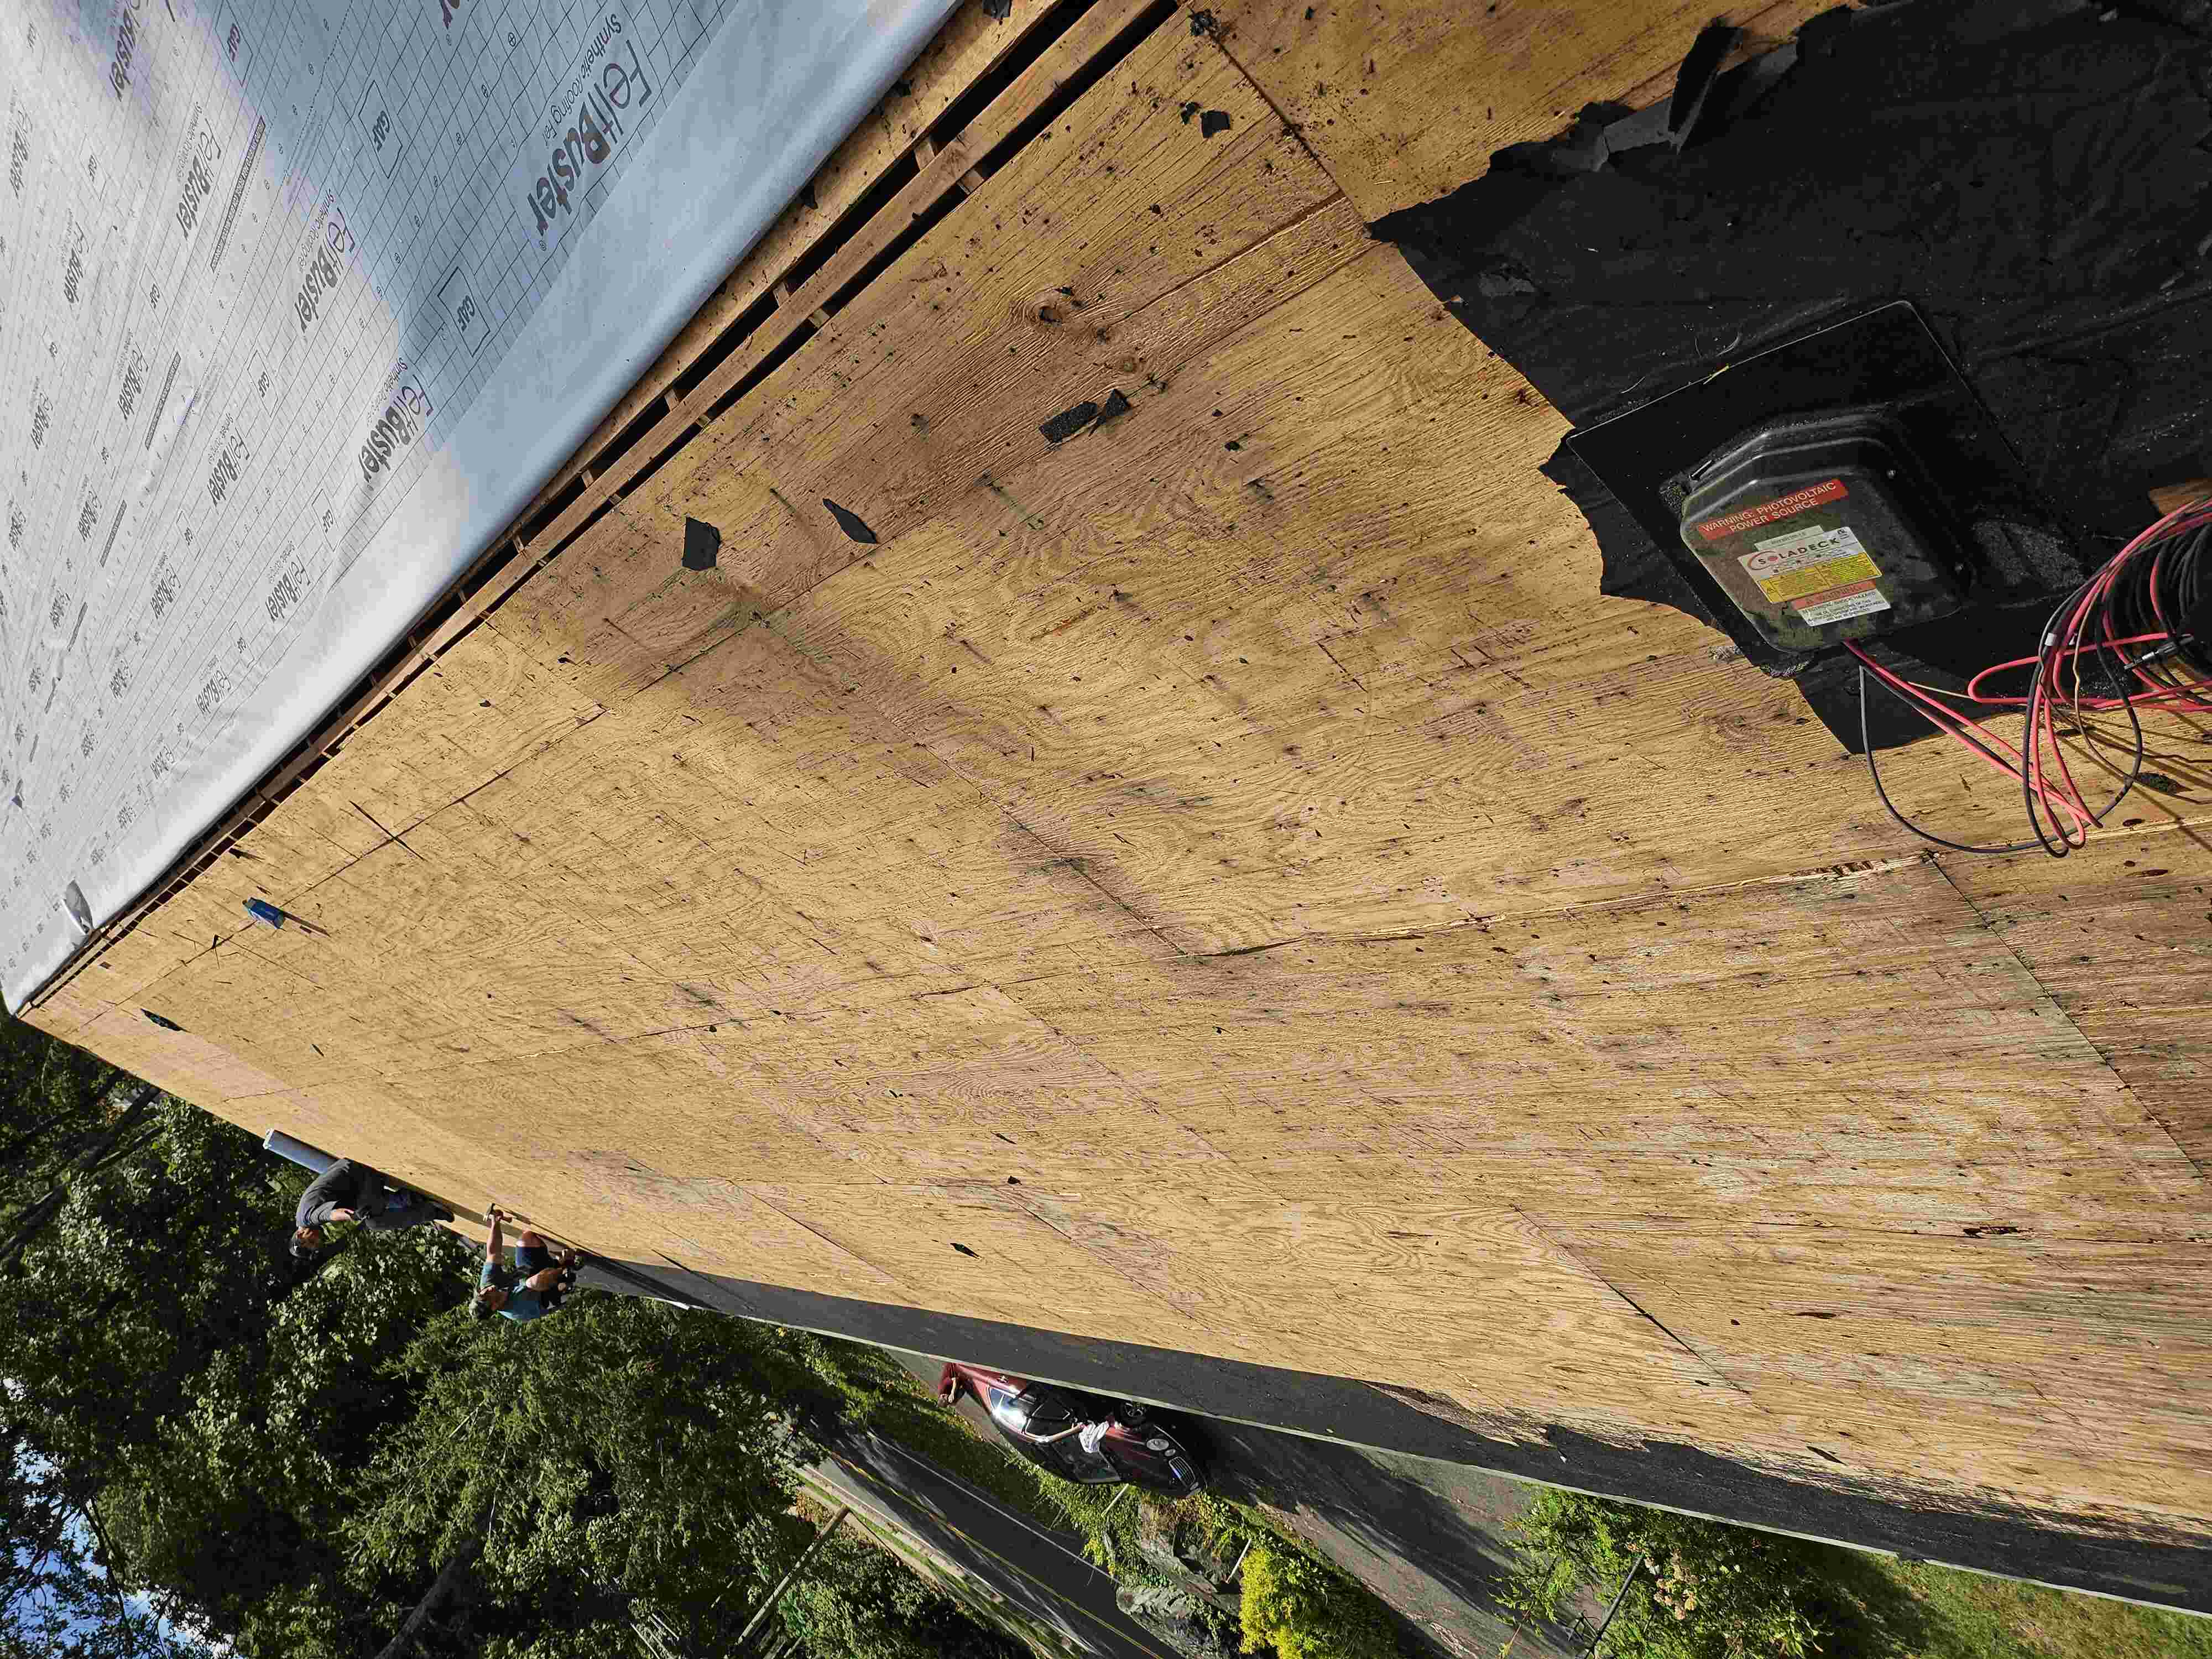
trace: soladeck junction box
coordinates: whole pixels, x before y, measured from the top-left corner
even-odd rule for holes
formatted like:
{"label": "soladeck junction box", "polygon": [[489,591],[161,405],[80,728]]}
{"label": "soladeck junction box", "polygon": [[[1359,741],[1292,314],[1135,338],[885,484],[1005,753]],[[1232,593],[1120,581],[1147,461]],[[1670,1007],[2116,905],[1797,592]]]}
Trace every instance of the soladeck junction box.
{"label": "soladeck junction box", "polygon": [[1786,651],[1813,651],[1942,617],[1960,609],[1966,597],[1961,572],[1911,459],[1880,416],[1859,412],[1817,421],[1775,422],[1742,435],[1699,465],[1687,477],[1680,514],[1682,543],[1764,638]]}

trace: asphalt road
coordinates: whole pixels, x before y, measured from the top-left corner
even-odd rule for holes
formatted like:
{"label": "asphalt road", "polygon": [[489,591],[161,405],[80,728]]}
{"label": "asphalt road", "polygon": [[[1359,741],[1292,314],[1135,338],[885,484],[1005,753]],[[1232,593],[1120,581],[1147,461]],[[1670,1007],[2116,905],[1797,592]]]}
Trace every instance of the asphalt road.
{"label": "asphalt road", "polygon": [[814,1471],[819,1480],[863,1514],[884,1515],[990,1586],[1030,1619],[1048,1626],[1080,1648],[1107,1659],[1179,1659],[1173,1650],[1115,1607],[1114,1581],[1081,1556],[1070,1539],[1053,1535],[999,1504],[958,1477],[879,1437],[860,1434],[836,1450]]}
{"label": "asphalt road", "polygon": [[[1231,1499],[1266,1505],[1315,1547],[1368,1585],[1396,1613],[1406,1652],[1431,1659],[1494,1659],[1509,1647],[1516,1659],[1571,1659],[1581,1651],[1565,1632],[1524,1625],[1499,1606],[1498,1595],[1510,1553],[1507,1529],[1528,1501],[1528,1486],[1470,1468],[1315,1440],[1309,1437],[1176,1413],[1195,1430],[1211,1487]],[[933,1356],[890,1350],[925,1385],[934,1387],[943,1363]],[[981,1432],[994,1433],[981,1407],[964,1397],[959,1410]]]}

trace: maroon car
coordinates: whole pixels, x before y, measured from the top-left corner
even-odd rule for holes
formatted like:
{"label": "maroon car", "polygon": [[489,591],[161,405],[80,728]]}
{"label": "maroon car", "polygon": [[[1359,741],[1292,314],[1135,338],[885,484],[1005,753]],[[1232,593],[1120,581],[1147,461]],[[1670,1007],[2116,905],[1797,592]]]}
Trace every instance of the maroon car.
{"label": "maroon car", "polygon": [[981,1367],[954,1362],[946,1364],[939,1383],[939,1396],[951,1405],[965,1391],[980,1403],[1001,1436],[1021,1456],[1062,1479],[1085,1484],[1130,1483],[1182,1497],[1198,1491],[1202,1480],[1186,1435],[1164,1423],[1142,1404],[1112,1401],[1071,1389],[1024,1379]]}

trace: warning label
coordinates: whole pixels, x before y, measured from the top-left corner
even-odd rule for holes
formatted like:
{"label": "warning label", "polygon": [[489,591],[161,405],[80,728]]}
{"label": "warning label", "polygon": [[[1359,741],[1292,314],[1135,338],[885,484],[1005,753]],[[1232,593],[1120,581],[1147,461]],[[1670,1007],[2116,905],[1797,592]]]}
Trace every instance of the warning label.
{"label": "warning label", "polygon": [[1707,542],[1717,541],[1752,528],[1796,515],[1821,503],[1845,498],[1849,492],[1840,478],[1832,478],[1755,507],[1699,522],[1696,527]]}
{"label": "warning label", "polygon": [[1813,627],[1892,608],[1876,585],[1881,571],[1851,526],[1814,526],[1755,541],[1753,552],[1739,556],[1739,562],[1769,602],[1793,609],[1799,623]]}
{"label": "warning label", "polygon": [[1815,602],[1798,602],[1797,613],[1800,621],[1814,627],[1892,608],[1889,602],[1870,581],[1850,589],[1823,595]]}
{"label": "warning label", "polygon": [[1881,572],[1850,526],[1832,529],[1814,528],[1757,542],[1754,551],[1740,556],[1740,562],[1768,599],[1778,603],[1803,599],[1878,577]]}

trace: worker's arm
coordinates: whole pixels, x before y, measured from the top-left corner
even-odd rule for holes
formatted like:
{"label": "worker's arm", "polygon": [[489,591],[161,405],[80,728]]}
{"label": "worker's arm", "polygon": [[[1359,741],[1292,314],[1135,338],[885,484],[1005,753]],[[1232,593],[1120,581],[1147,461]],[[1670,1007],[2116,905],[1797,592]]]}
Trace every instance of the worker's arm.
{"label": "worker's arm", "polygon": [[487,1216],[489,1230],[484,1259],[495,1266],[501,1261],[502,1244],[501,1224],[502,1213],[495,1206],[488,1210]]}
{"label": "worker's arm", "polygon": [[361,1185],[361,1166],[342,1158],[311,1182],[301,1200],[299,1212],[305,1224],[317,1226],[353,1219]]}

